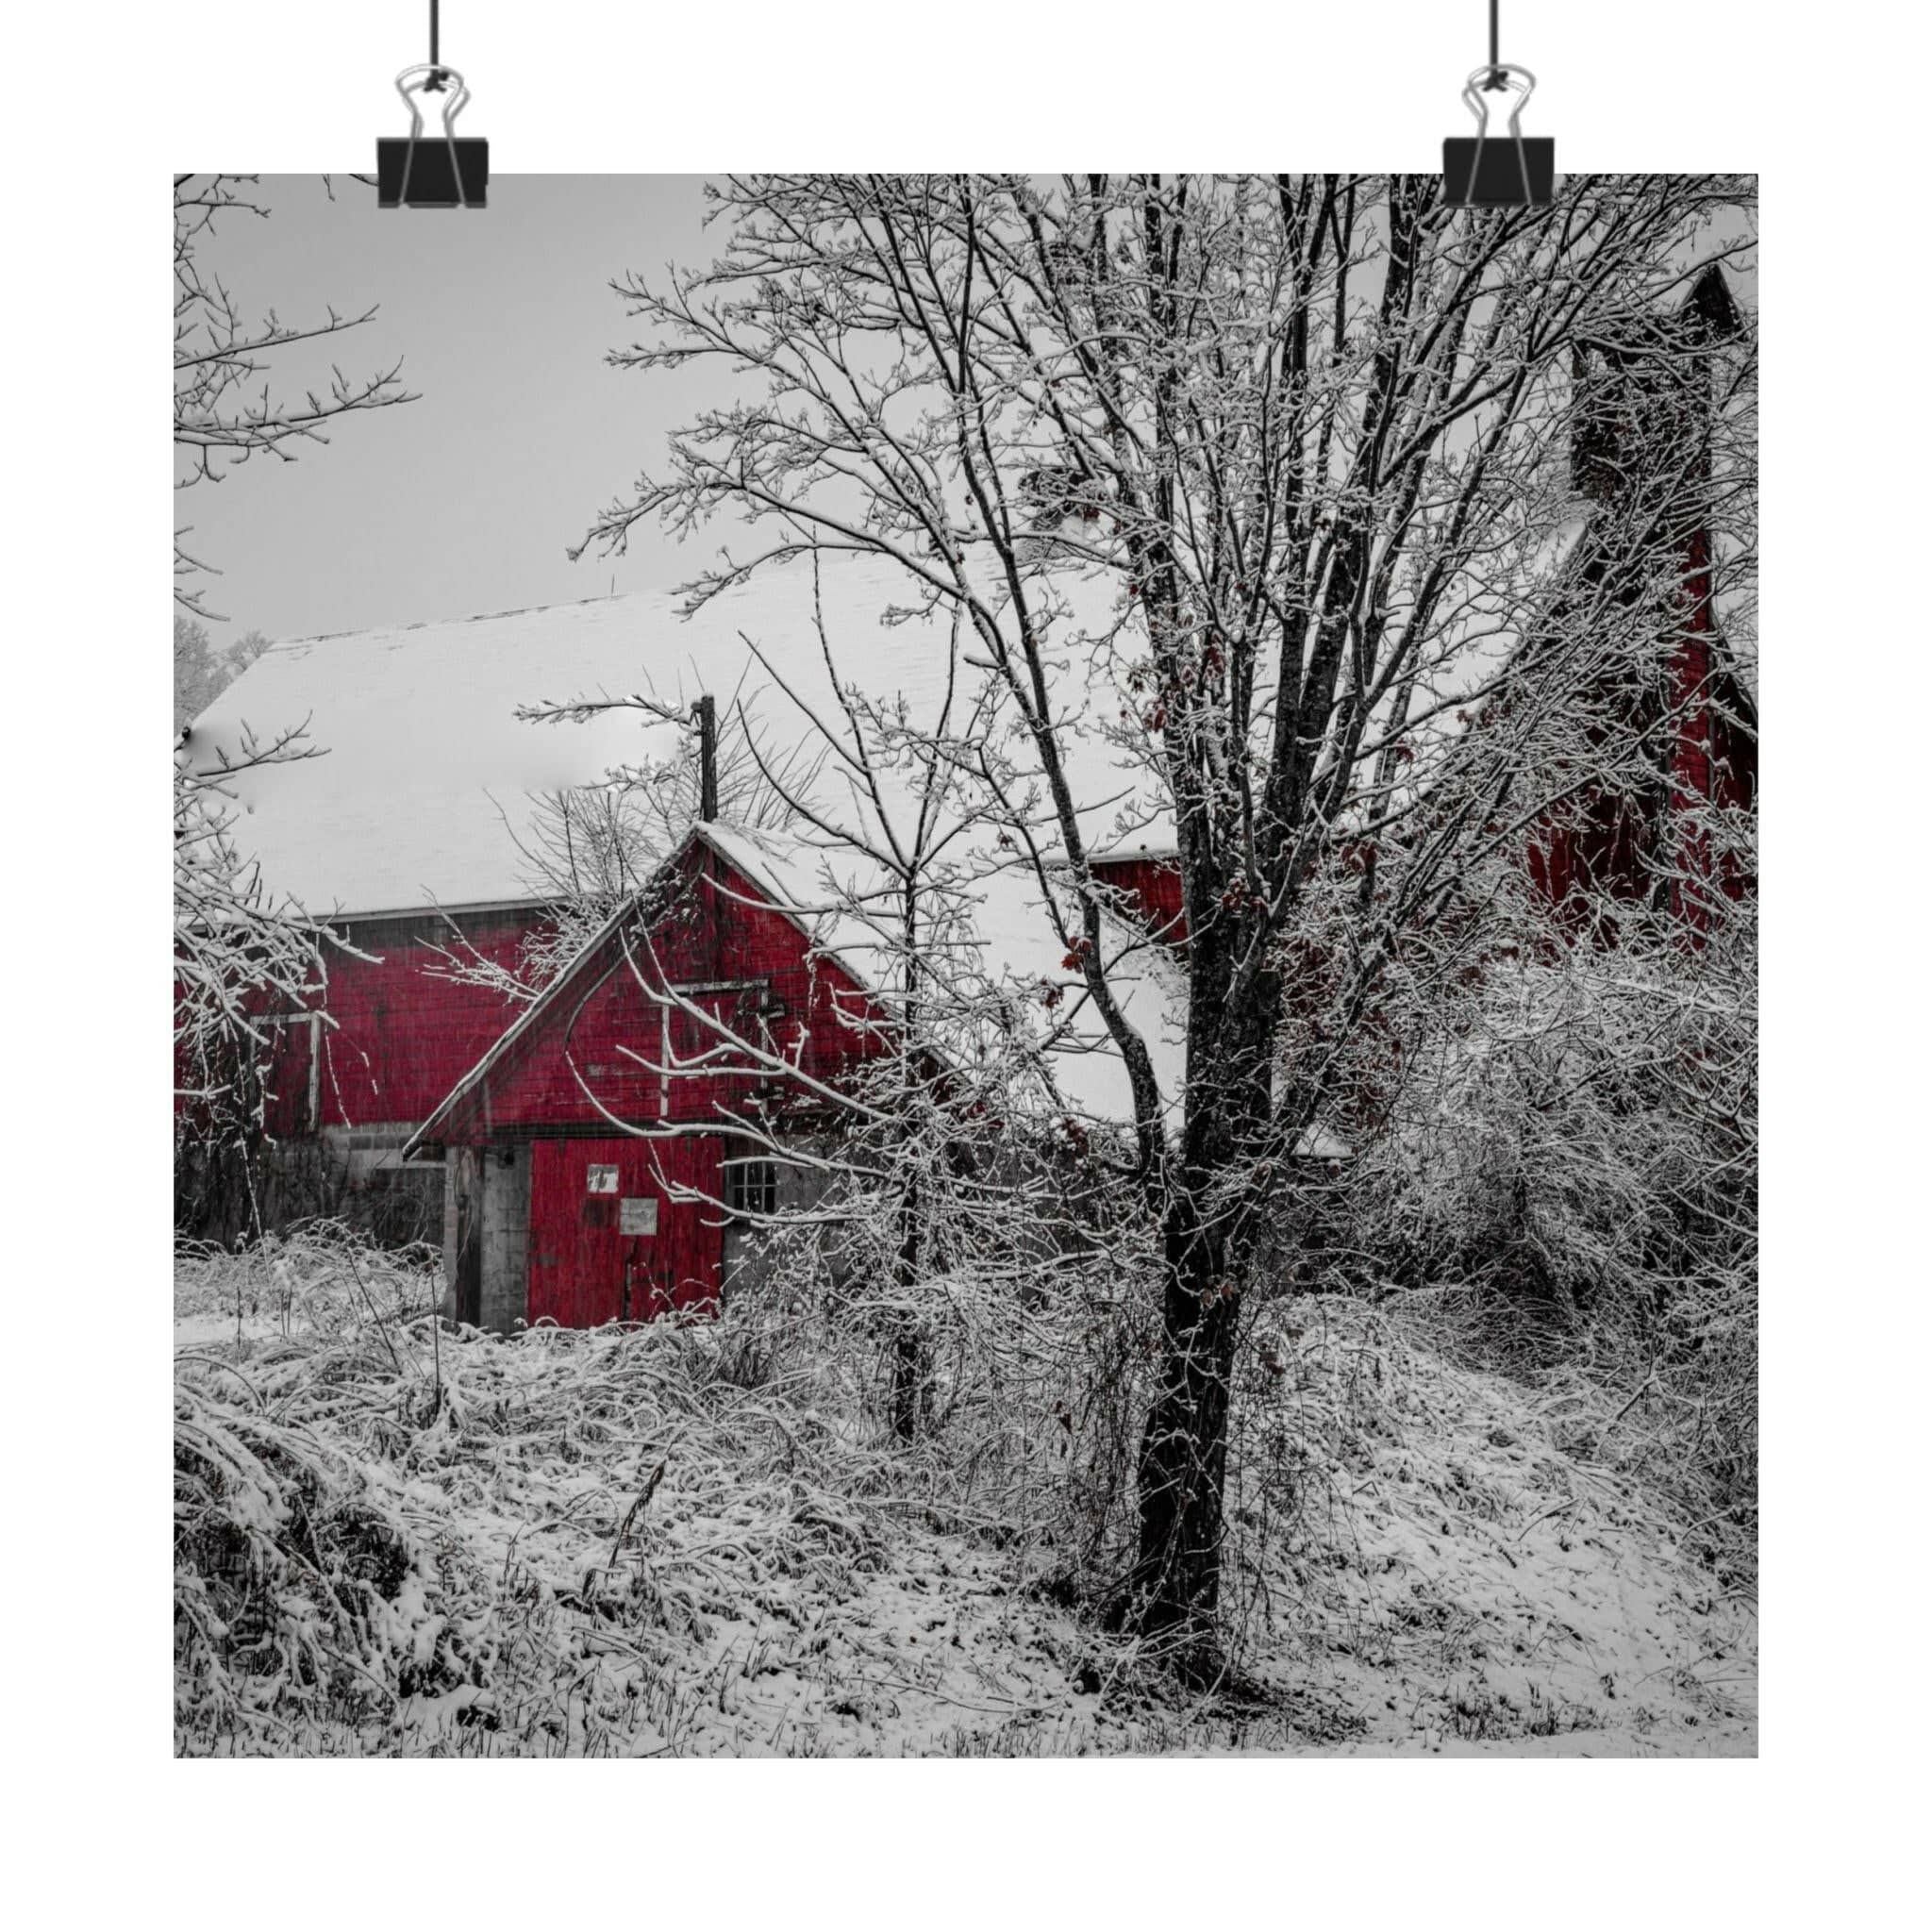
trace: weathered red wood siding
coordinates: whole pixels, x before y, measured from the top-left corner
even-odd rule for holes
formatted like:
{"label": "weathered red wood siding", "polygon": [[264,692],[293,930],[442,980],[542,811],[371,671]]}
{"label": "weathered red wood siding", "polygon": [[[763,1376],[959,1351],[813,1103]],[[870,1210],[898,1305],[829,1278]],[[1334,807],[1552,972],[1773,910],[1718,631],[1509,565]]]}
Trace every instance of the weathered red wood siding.
{"label": "weathered red wood siding", "polygon": [[1643,813],[1633,801],[1615,794],[1598,792],[1571,805],[1568,824],[1546,823],[1533,831],[1527,853],[1527,867],[1532,882],[1556,909],[1570,908],[1581,916],[1586,908],[1577,895],[1592,888],[1623,900],[1636,901],[1648,891],[1649,874],[1645,857],[1650,848],[1650,830]]}
{"label": "weathered red wood siding", "polygon": [[1756,887],[1728,857],[1716,862],[1699,812],[1706,805],[1750,809],[1756,801],[1756,741],[1725,715],[1741,700],[1715,640],[1709,539],[1702,531],[1690,537],[1685,553],[1679,634],[1667,667],[1675,724],[1667,771],[1660,774],[1657,794],[1646,800],[1605,792],[1591,793],[1570,807],[1565,824],[1547,824],[1533,836],[1528,852],[1528,872],[1540,891],[1559,908],[1583,909],[1573,896],[1591,889],[1630,902],[1649,898],[1660,870],[1671,879],[1671,909],[1693,930],[1708,924],[1701,881],[1710,879],[1733,900]]}
{"label": "weathered red wood siding", "polygon": [[[332,945],[327,950],[326,1008],[336,1024],[314,1029],[306,1019],[283,1024],[274,1072],[270,1130],[282,1140],[325,1128],[421,1124],[508,1026],[518,1008],[498,992],[437,976],[449,966],[443,954],[469,951],[496,965],[512,965],[527,934],[548,916],[541,907],[450,917],[433,913],[333,923],[333,929],[368,959]],[[321,1058],[311,1076],[311,1035],[320,1040]]]}
{"label": "weathered red wood siding", "polygon": [[[1707,264],[1678,308],[1626,327],[1618,339],[1581,343],[1576,350],[1572,481],[1618,519],[1634,509],[1645,528],[1660,514],[1684,519],[1679,588],[1659,619],[1674,737],[1653,789],[1639,798],[1598,793],[1574,802],[1557,822],[1538,828],[1527,855],[1531,878],[1573,927],[1594,916],[1583,901],[1586,889],[1634,903],[1664,896],[1673,914],[1693,933],[1707,925],[1711,901],[1707,882],[1736,899],[1756,888],[1730,855],[1714,858],[1703,806],[1752,808],[1756,792],[1755,722],[1737,729],[1726,715],[1750,716],[1716,628],[1713,544],[1707,527],[1689,527],[1711,475],[1706,436],[1712,411],[1712,352],[1745,327],[1721,266]],[[1681,503],[1658,504],[1626,445],[1636,437],[1679,455]],[[1614,937],[1614,921],[1603,920],[1596,929],[1607,940]]]}

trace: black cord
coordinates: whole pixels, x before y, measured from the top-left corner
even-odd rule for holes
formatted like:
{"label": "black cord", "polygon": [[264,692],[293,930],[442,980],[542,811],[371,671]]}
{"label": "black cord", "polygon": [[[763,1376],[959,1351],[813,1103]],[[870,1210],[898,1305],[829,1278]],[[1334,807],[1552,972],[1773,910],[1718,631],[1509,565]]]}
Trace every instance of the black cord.
{"label": "black cord", "polygon": [[[1490,64],[1492,70],[1500,67],[1499,45],[1499,0],[1490,0],[1489,11],[1490,28]],[[432,23],[435,16],[436,0],[431,0]],[[432,50],[432,60],[436,57]]]}
{"label": "black cord", "polygon": [[[430,25],[429,61],[432,66],[440,66],[440,8],[439,0],[429,0],[429,21]],[[1496,0],[1491,0],[1491,60],[1494,64],[1494,23]]]}
{"label": "black cord", "polygon": [[1483,84],[1484,92],[1503,91],[1507,85],[1500,60],[1499,46],[1499,0],[1489,0],[1490,45],[1489,75]]}
{"label": "black cord", "polygon": [[446,77],[440,65],[440,0],[429,0],[429,14],[430,35],[429,60],[431,72],[424,89],[424,92],[434,92],[445,91]]}

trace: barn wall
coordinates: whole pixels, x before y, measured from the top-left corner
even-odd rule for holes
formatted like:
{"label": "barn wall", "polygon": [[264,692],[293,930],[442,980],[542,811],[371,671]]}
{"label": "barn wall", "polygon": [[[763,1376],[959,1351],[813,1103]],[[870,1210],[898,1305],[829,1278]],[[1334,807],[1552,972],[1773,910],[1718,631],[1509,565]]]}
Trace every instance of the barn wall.
{"label": "barn wall", "polygon": [[[723,1292],[726,1300],[739,1293],[764,1293],[775,1284],[787,1264],[784,1256],[773,1253],[772,1230],[737,1216],[725,1220],[722,1241]],[[796,1214],[818,1207],[831,1190],[832,1179],[820,1166],[776,1160],[776,1204],[779,1214]],[[815,1236],[836,1279],[841,1277],[837,1232],[829,1229]],[[802,1151],[822,1157],[836,1150],[836,1141],[828,1135],[800,1137],[796,1143]],[[760,1158],[760,1151],[741,1141],[726,1156]]]}
{"label": "barn wall", "polygon": [[[319,1134],[304,1132],[278,1135],[261,1151],[252,1187],[264,1227],[282,1230],[298,1222],[326,1217],[369,1232],[382,1245],[396,1248],[417,1242],[439,1243],[444,1237],[446,1187],[441,1160],[424,1154],[405,1162],[401,1157],[407,1128],[396,1126],[370,1130],[331,1127]],[[230,1241],[242,1227],[189,1219],[179,1223],[180,1233]]]}
{"label": "barn wall", "polygon": [[353,951],[328,946],[325,1002],[332,1028],[302,1019],[283,1028],[275,1066],[270,1127],[278,1139],[295,1139],[320,1130],[412,1127],[425,1119],[506,1029],[517,1010],[513,1003],[491,989],[457,984],[437,974],[449,967],[443,952],[469,949],[494,965],[512,966],[526,937],[548,916],[540,907],[450,918],[428,912],[398,918],[336,921],[333,928]]}
{"label": "barn wall", "polygon": [[[1756,743],[1745,730],[1729,725],[1724,710],[1738,708],[1740,695],[1715,627],[1710,593],[1710,548],[1707,534],[1697,532],[1687,541],[1677,607],[1658,611],[1660,642],[1668,643],[1669,699],[1675,719],[1669,755],[1649,795],[1592,791],[1569,803],[1561,823],[1545,823],[1533,833],[1526,857],[1529,875],[1540,891],[1568,917],[1580,918],[1586,909],[1573,895],[1594,891],[1636,905],[1652,903],[1661,879],[1670,880],[1670,909],[1693,931],[1708,923],[1703,877],[1734,899],[1756,886],[1726,858],[1718,863],[1698,820],[1703,806],[1749,808],[1756,800]],[[1602,730],[1639,729],[1638,724],[1618,718]],[[1604,711],[1615,718],[1616,693],[1602,699]],[[1601,937],[1614,939],[1614,928],[1605,925]]]}
{"label": "barn wall", "polygon": [[1100,880],[1127,893],[1146,928],[1176,944],[1185,944],[1187,931],[1178,862],[1174,857],[1149,857],[1133,858],[1102,858],[1092,862],[1091,870]]}
{"label": "barn wall", "polygon": [[[585,1328],[621,1320],[647,1321],[671,1311],[715,1309],[720,1292],[723,1256],[721,1137],[697,1135],[653,1141],[637,1137],[552,1138],[524,1144],[528,1173],[527,1320]],[[654,1208],[655,1228],[639,1232],[624,1224],[626,1203]],[[597,1170],[615,1170],[615,1185],[604,1190],[590,1184]],[[686,1189],[701,1198],[675,1198]]]}
{"label": "barn wall", "polygon": [[[1717,864],[1697,821],[1702,804],[1748,807],[1755,801],[1756,746],[1719,715],[1731,680],[1716,626],[1711,534],[1685,527],[1680,590],[1656,613],[1677,724],[1655,792],[1647,797],[1593,796],[1573,808],[1570,824],[1540,827],[1527,856],[1534,884],[1567,916],[1582,910],[1571,895],[1588,887],[1637,904],[1657,899],[1659,879],[1669,880],[1669,908],[1693,933],[1707,924],[1710,897],[1702,881],[1736,899],[1756,887],[1728,858]],[[1712,406],[1710,348],[1739,333],[1742,324],[1722,269],[1711,263],[1676,311],[1633,326],[1616,342],[1598,342],[1576,351],[1572,480],[1596,500],[1612,531],[1633,513],[1644,526],[1659,514],[1674,517],[1680,528],[1701,516],[1696,494],[1709,480],[1708,452],[1703,445]],[[1674,442],[1682,459],[1682,503],[1659,502],[1626,458],[1629,441]]]}

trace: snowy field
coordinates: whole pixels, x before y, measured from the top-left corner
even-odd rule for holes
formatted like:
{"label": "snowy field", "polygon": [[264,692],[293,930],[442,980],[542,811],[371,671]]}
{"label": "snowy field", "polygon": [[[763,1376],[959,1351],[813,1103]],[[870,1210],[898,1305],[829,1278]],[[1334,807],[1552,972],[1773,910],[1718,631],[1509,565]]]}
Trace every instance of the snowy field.
{"label": "snowy field", "polygon": [[1230,1487],[1229,1683],[1208,1696],[1184,1694],[1132,1643],[1102,1636],[1075,1611],[1052,1551],[953,1501],[811,1391],[761,1374],[732,1322],[492,1339],[435,1330],[425,1315],[429,1276],[364,1259],[343,1269],[193,1262],[176,1283],[176,1749],[182,1753],[879,1756],[1258,1752],[1346,1755],[1750,1756],[1756,1754],[1756,1607],[1685,1553],[1686,1531],[1626,1474],[1581,1453],[1550,1394],[1449,1364],[1379,1313],[1347,1302],[1296,1300],[1262,1311],[1263,1386],[1244,1391],[1251,1454]]}

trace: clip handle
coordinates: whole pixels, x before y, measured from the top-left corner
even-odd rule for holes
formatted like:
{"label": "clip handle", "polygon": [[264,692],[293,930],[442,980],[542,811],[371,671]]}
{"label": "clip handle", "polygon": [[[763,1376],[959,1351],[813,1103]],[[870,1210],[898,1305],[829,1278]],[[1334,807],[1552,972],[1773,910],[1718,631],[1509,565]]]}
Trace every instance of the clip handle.
{"label": "clip handle", "polygon": [[419,98],[436,79],[455,84],[442,105],[441,116],[445,138],[452,139],[455,120],[468,103],[470,92],[461,74],[444,63],[425,61],[405,69],[396,77],[394,84],[411,116],[410,141],[420,140],[423,132],[423,118]]}
{"label": "clip handle", "polygon": [[1511,102],[1507,126],[1507,139],[1521,140],[1519,118],[1536,86],[1536,78],[1527,69],[1512,63],[1490,63],[1471,73],[1462,91],[1462,97],[1478,124],[1478,140],[1489,139],[1490,100],[1485,96],[1500,92],[1509,95]]}
{"label": "clip handle", "polygon": [[1461,93],[1477,123],[1478,130],[1463,201],[1474,204],[1485,146],[1491,137],[1490,126],[1491,95],[1506,93],[1510,103],[1506,139],[1514,148],[1521,178],[1524,207],[1535,204],[1536,196],[1520,125],[1520,116],[1536,85],[1535,76],[1526,69],[1512,63],[1492,62],[1471,73]]}

